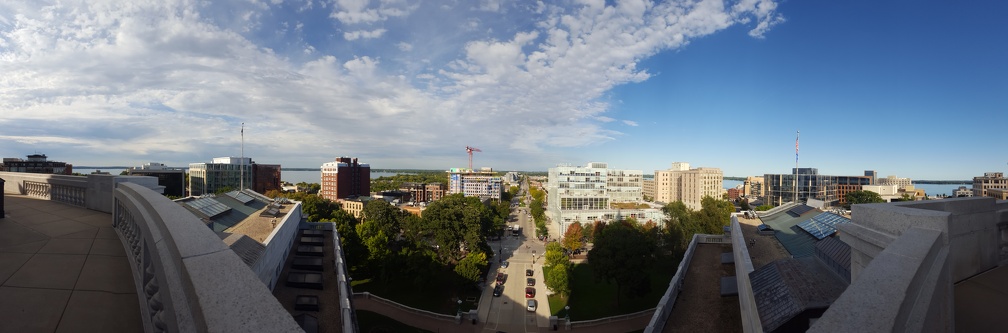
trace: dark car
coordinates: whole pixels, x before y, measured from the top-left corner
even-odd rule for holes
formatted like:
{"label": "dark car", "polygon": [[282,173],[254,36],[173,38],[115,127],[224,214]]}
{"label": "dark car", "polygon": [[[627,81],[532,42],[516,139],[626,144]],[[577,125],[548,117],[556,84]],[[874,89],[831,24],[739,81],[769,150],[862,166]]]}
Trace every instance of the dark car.
{"label": "dark car", "polygon": [[502,284],[497,284],[494,288],[493,292],[493,296],[496,297],[500,297],[502,294],[504,287]]}
{"label": "dark car", "polygon": [[529,287],[528,286],[525,290],[526,299],[527,298],[534,298],[535,296],[535,288]]}
{"label": "dark car", "polygon": [[535,279],[533,278],[527,278],[527,286],[534,286],[535,284]]}
{"label": "dark car", "polygon": [[526,269],[526,273],[525,271],[526,276],[530,276],[529,277],[533,276],[534,272],[532,269]]}
{"label": "dark car", "polygon": [[506,280],[507,275],[502,272],[498,272],[498,273],[496,277],[496,282],[499,284],[503,284]]}

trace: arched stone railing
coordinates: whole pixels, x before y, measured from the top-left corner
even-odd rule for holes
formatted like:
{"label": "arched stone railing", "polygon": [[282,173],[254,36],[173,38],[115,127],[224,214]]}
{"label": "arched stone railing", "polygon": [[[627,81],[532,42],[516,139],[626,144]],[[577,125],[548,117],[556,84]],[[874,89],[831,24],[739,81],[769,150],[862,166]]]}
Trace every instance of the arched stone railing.
{"label": "arched stone railing", "polygon": [[113,223],[127,253],[141,307],[141,315],[145,331],[150,332],[301,332],[300,327],[242,260],[194,215],[176,203],[143,186],[131,183],[119,183],[114,190]]}

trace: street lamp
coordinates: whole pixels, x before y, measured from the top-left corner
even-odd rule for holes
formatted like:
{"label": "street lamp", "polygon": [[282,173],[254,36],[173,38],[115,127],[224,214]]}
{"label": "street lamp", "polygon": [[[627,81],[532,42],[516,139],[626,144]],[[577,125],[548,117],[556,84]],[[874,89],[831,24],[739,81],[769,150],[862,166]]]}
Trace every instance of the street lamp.
{"label": "street lamp", "polygon": [[458,305],[457,314],[460,314],[461,312],[461,308],[462,300],[460,299],[458,299],[457,303]]}
{"label": "street lamp", "polygon": [[569,308],[570,310],[569,304],[568,306],[564,306],[566,307],[564,308],[567,316],[567,321],[569,326],[570,318]]}

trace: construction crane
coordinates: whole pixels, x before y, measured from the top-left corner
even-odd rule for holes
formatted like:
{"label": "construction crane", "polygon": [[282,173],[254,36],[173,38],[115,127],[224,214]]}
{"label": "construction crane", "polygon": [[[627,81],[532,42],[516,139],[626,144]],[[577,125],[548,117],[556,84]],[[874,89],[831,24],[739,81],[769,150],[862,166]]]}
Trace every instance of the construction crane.
{"label": "construction crane", "polygon": [[466,146],[466,150],[468,154],[469,160],[469,169],[472,170],[472,160],[473,152],[483,152],[479,149],[474,147]]}

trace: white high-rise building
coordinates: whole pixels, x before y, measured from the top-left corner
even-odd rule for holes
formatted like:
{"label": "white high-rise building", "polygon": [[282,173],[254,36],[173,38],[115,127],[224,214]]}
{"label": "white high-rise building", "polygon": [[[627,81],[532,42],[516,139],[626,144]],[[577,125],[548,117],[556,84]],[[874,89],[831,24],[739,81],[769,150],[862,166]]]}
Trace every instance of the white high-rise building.
{"label": "white high-rise building", "polygon": [[641,203],[643,174],[641,170],[609,169],[607,163],[591,162],[584,166],[559,165],[549,169],[547,188],[547,211],[553,222],[560,223],[560,231],[564,232],[569,224],[576,222],[587,223],[631,217],[641,222],[652,221],[659,223],[665,219],[663,213],[657,209],[622,209],[612,206],[617,203]]}
{"label": "white high-rise building", "polygon": [[681,201],[692,210],[701,210],[703,197],[708,196],[719,199],[723,190],[723,172],[718,168],[703,167],[691,169],[688,162],[674,162],[669,170],[655,170],[655,201],[666,203]]}

